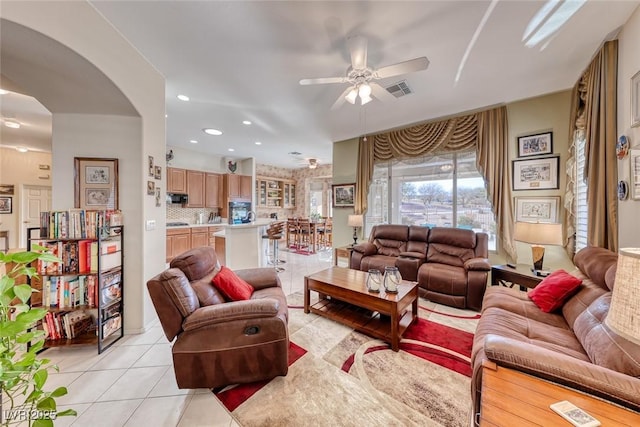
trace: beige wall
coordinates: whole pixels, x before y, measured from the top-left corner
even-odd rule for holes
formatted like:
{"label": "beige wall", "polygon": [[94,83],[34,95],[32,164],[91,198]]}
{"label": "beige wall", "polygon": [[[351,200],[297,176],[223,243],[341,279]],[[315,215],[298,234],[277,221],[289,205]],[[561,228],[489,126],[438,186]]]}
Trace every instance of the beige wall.
{"label": "beige wall", "polygon": [[51,187],[51,178],[53,171],[40,169],[40,165],[52,167],[51,153],[39,152],[33,152],[21,153],[12,148],[0,148],[0,185],[14,185],[14,194],[7,196],[12,198],[12,214],[0,214],[0,231],[9,231],[9,248],[25,247],[19,240],[20,233],[24,231],[20,222],[22,194],[22,185],[34,185]]}
{"label": "beige wall", "polygon": [[[637,45],[640,38],[640,8],[638,8],[625,25],[619,35],[618,72],[618,120],[617,125],[618,135],[625,135],[630,139],[632,149],[640,149],[640,126],[631,129],[631,86],[630,81],[632,76],[640,71],[640,50]],[[627,200],[618,202],[619,228],[619,244],[621,248],[628,247],[640,247],[640,227],[638,227],[638,217],[640,213],[640,200],[632,200],[630,196]],[[620,180],[624,180],[631,184],[630,159],[628,155],[625,159],[618,161],[618,175]]]}
{"label": "beige wall", "polygon": [[[342,184],[355,183],[356,179],[356,170],[358,151],[358,138],[346,140],[334,143],[333,150],[333,185]],[[348,215],[354,213],[353,208],[342,207],[333,209],[333,243],[334,247],[344,246],[353,243],[352,237],[353,229],[347,225]],[[359,240],[362,240],[362,228],[358,232]]]}

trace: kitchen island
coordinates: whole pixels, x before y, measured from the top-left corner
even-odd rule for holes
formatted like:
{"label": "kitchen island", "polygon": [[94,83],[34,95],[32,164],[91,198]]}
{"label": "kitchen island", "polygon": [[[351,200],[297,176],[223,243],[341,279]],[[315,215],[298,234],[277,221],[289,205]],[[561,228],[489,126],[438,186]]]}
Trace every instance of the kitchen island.
{"label": "kitchen island", "polygon": [[178,226],[167,226],[168,235],[184,230],[189,230],[191,234],[190,244],[180,252],[196,246],[207,244],[206,240],[201,243],[196,243],[194,236],[199,235],[198,231],[209,228],[209,244],[215,247],[216,253],[221,263],[232,269],[254,268],[267,266],[266,252],[268,240],[262,238],[266,228],[273,220],[265,218],[260,218],[250,223],[234,224],[219,223],[213,224],[190,224]]}

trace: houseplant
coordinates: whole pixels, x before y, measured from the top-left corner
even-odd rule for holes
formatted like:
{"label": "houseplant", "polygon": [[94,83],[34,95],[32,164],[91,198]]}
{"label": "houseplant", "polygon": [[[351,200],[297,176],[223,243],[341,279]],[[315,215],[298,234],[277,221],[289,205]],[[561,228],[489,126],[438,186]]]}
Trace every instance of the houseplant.
{"label": "houseplant", "polygon": [[34,245],[34,251],[25,251],[5,254],[0,252],[0,384],[2,391],[0,395],[0,425],[7,426],[27,422],[29,426],[39,427],[52,426],[55,419],[60,416],[76,415],[75,411],[70,409],[58,412],[55,399],[68,393],[66,387],[59,387],[50,392],[44,391],[49,369],[58,369],[47,359],[39,356],[38,352],[44,348],[45,332],[34,327],[36,323],[45,317],[46,309],[30,306],[29,301],[34,290],[27,284],[16,284],[16,279],[25,276],[33,278],[37,276],[36,269],[31,265],[35,261],[60,261],[56,257],[49,253],[42,246]]}

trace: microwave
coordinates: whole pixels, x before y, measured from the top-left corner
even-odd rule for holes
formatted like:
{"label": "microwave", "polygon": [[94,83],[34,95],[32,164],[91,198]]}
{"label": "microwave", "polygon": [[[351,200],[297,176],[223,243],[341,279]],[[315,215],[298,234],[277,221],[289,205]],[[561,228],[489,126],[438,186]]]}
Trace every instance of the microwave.
{"label": "microwave", "polygon": [[187,194],[167,193],[168,196],[167,201],[171,200],[170,201],[171,204],[187,204],[188,202],[188,196]]}

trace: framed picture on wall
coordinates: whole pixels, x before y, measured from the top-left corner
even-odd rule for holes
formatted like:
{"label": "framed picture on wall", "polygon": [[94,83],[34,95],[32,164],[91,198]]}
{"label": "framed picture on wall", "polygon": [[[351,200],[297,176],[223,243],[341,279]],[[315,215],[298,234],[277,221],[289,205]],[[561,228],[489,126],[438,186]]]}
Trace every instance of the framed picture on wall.
{"label": "framed picture on wall", "polygon": [[12,197],[5,196],[1,196],[3,197],[0,197],[0,214],[11,214],[12,212]]}
{"label": "framed picture on wall", "polygon": [[640,150],[634,149],[630,151],[630,165],[631,169],[630,173],[631,179],[630,191],[631,199],[638,200],[640,199]]}
{"label": "framed picture on wall", "polygon": [[518,157],[524,157],[551,154],[553,153],[552,144],[552,132],[547,132],[525,136],[517,137],[518,149]]}
{"label": "framed picture on wall", "polygon": [[355,198],[355,183],[350,184],[344,184],[332,185],[332,191],[333,207],[353,207]]}
{"label": "framed picture on wall", "polygon": [[631,126],[634,127],[640,126],[640,70],[631,78],[631,115],[632,113],[631,122]]}
{"label": "framed picture on wall", "polygon": [[512,183],[514,191],[521,190],[559,189],[559,156],[550,157],[522,160],[512,160]]}
{"label": "framed picture on wall", "polygon": [[75,184],[75,188],[74,207],[84,209],[100,210],[107,209],[118,209],[118,159],[112,158],[84,158],[76,157],[74,160],[75,166],[74,170]]}
{"label": "framed picture on wall", "polygon": [[551,196],[549,197],[515,197],[516,214],[515,217],[517,222],[539,222],[554,223],[558,222],[558,208],[560,204],[560,196]]}

